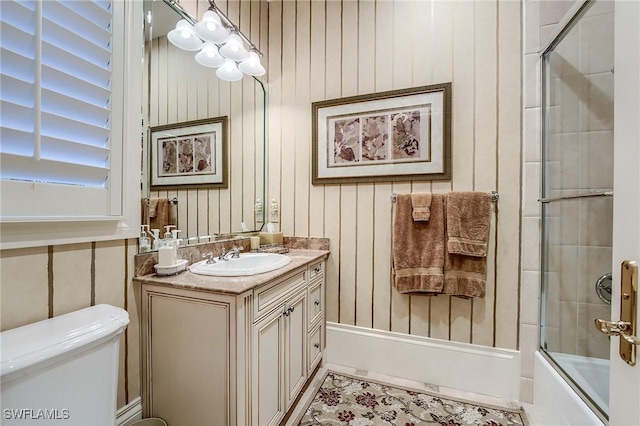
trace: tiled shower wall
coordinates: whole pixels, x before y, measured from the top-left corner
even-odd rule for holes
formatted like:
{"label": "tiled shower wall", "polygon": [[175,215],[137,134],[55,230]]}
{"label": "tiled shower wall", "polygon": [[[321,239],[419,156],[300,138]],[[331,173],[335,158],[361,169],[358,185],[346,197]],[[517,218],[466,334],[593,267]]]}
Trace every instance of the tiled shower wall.
{"label": "tiled shower wall", "polygon": [[[533,386],[533,356],[539,345],[540,255],[541,213],[539,204],[541,175],[541,69],[540,50],[547,46],[559,23],[571,9],[576,7],[576,1],[553,1],[525,0],[524,39],[524,80],[523,215],[522,246],[521,343],[522,368],[521,401],[532,401]],[[601,268],[595,261],[610,260],[605,244],[607,238],[604,227],[592,220],[602,214],[606,217],[608,200],[591,200],[589,204],[570,201],[554,207],[552,225],[558,227],[556,232],[551,233],[555,243],[564,242],[554,246],[551,254],[554,261],[552,267],[555,271],[562,270],[567,273],[550,274],[554,280],[564,279],[573,284],[561,293],[559,284],[553,286],[555,292],[551,296],[558,332],[553,342],[559,349],[561,342],[567,347],[596,355],[600,353],[599,344],[592,345],[602,339],[589,336],[592,320],[603,306],[595,294],[584,290],[592,289]],[[562,126],[557,130],[552,153],[557,161],[551,169],[557,181],[563,182],[572,190],[590,188],[606,184],[608,164],[598,162],[596,155],[585,156],[587,144],[593,147],[607,149],[609,128],[580,127],[580,104],[584,109],[587,100],[601,102],[581,87],[576,93],[568,85],[564,90],[567,114],[564,120],[567,126],[572,122],[573,129]],[[598,47],[601,40],[592,40],[594,51],[601,56],[587,57],[583,51],[582,63],[586,74],[606,74],[610,67],[602,68],[609,62]],[[584,30],[595,36],[597,28],[596,19],[609,19],[612,2],[599,1],[592,9],[593,17],[586,21]],[[560,339],[560,318],[564,315],[565,326],[572,324],[571,332]],[[580,69],[580,46],[574,46],[572,61]],[[570,220],[561,221],[557,208],[562,208]],[[577,283],[585,280],[589,283],[579,293]],[[578,268],[578,256],[584,264],[589,261],[587,268]],[[564,113],[553,116],[561,123]],[[587,115],[582,115],[582,123],[586,127]],[[600,182],[593,180],[599,175],[606,181]],[[611,119],[606,117],[601,125]],[[583,180],[579,179],[581,169]],[[593,173],[584,174],[588,169]],[[588,324],[582,327],[583,320]],[[596,75],[595,80],[603,77]],[[555,104],[561,99],[554,99]]]}
{"label": "tiled shower wall", "polygon": [[[613,186],[613,2],[595,2],[550,57],[550,76],[551,82],[548,168],[549,196],[554,197],[586,192],[611,190]],[[610,306],[597,297],[594,284],[600,276],[611,272],[612,216],[613,198],[586,198],[578,200],[560,201],[549,204],[549,230],[548,234],[549,264],[547,270],[548,287],[546,319],[546,346],[549,351],[605,358],[609,356],[609,339],[593,327],[593,318],[610,318]]]}

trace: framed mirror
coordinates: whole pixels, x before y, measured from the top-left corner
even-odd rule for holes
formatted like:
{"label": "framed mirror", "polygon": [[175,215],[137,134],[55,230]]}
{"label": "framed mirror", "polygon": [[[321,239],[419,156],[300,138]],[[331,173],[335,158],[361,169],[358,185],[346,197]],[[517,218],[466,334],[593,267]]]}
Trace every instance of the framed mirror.
{"label": "framed mirror", "polygon": [[[207,0],[192,0],[179,3],[172,0],[145,0],[145,29],[144,80],[147,86],[144,95],[143,112],[145,133],[143,137],[142,192],[143,224],[163,222],[156,219],[156,201],[170,202],[170,222],[182,231],[178,236],[190,244],[209,241],[198,237],[215,236],[217,241],[249,231],[258,231],[264,225],[266,192],[266,124],[267,92],[262,79],[246,75],[240,81],[230,82],[219,79],[216,75],[216,69],[203,66],[195,60],[196,52],[179,49],[168,40],[167,35],[181,18],[195,22],[210,7]],[[240,2],[229,1],[216,6],[234,23],[249,23],[250,28],[240,28],[258,48],[267,41],[266,2],[250,2],[240,8]],[[178,174],[197,175],[195,180],[172,178]],[[200,123],[224,123],[224,131],[214,125],[202,127]],[[162,181],[157,178],[158,170],[171,178]],[[155,177],[164,185],[153,184],[151,177],[155,170]],[[177,150],[182,159],[175,160],[171,149]],[[164,134],[159,130],[172,129]],[[149,209],[149,199],[154,205]]]}

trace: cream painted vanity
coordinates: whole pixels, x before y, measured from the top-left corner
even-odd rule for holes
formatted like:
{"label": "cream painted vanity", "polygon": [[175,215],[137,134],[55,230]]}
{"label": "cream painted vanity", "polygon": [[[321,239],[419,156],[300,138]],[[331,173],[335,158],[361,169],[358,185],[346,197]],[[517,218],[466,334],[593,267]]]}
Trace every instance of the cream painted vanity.
{"label": "cream painted vanity", "polygon": [[292,250],[289,254],[292,260],[290,264],[275,271],[247,277],[208,277],[185,272],[176,276],[160,277],[152,274],[134,278],[140,286],[143,396],[144,417],[161,417],[170,425],[182,426],[191,425],[277,425],[287,413],[322,359],[325,333],[324,299],[325,285],[325,261],[329,252],[321,250]]}

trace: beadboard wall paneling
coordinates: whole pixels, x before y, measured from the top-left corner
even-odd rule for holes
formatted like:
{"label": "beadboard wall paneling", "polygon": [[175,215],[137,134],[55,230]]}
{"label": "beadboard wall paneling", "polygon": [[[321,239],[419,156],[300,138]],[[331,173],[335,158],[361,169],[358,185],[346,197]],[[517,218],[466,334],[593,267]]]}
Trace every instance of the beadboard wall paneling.
{"label": "beadboard wall paneling", "polygon": [[1,316],[0,329],[4,331],[97,304],[106,303],[125,309],[129,312],[130,322],[120,341],[120,360],[117,401],[119,409],[140,396],[138,315],[132,284],[134,257],[137,249],[137,239],[128,239],[89,243],[61,245],[23,249],[0,250],[0,280],[2,284],[0,290]]}
{"label": "beadboard wall paneling", "polygon": [[[279,200],[282,210],[280,229],[287,235],[329,237],[332,252],[327,265],[327,319],[334,322],[511,349],[518,348],[519,285],[521,108],[521,6],[520,2],[362,1],[270,1],[269,6],[269,195]],[[400,182],[314,186],[310,185],[310,104],[316,101],[450,81],[453,86],[453,180],[445,182]],[[392,194],[425,191],[444,192],[452,190],[500,191],[501,200],[493,209],[488,261],[487,294],[484,299],[465,300],[441,296],[430,298],[401,295],[391,288]]]}
{"label": "beadboard wall paneling", "polygon": [[[241,231],[242,221],[251,229],[259,228],[262,223],[255,222],[254,207],[257,198],[262,198],[263,178],[263,116],[264,96],[259,83],[248,76],[237,82],[226,82],[217,78],[214,69],[201,66],[194,60],[194,53],[181,50],[172,45],[165,36],[152,40],[149,67],[145,70],[151,77],[151,90],[149,102],[149,126],[156,126],[221,116],[229,117],[228,158],[228,189],[187,187],[175,189],[150,191],[150,197],[161,197],[176,198],[178,202],[173,208],[172,215],[182,236],[208,235]],[[217,6],[248,36],[265,55],[262,62],[267,64],[267,22],[268,14],[266,2],[242,0],[216,2]],[[200,18],[209,7],[208,0],[181,0],[181,5],[193,16]],[[143,195],[147,187],[148,166],[145,168]]]}

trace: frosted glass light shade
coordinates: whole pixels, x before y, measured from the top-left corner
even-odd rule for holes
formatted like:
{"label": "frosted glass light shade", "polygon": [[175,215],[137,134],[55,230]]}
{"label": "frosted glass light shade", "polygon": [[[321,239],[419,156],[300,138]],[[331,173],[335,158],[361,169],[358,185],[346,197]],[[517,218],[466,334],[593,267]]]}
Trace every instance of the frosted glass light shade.
{"label": "frosted glass light shade", "polygon": [[220,48],[220,52],[225,58],[230,59],[236,61],[243,61],[249,58],[249,52],[245,48],[243,44],[242,39],[236,34],[231,34],[224,45]]}
{"label": "frosted glass light shade", "polygon": [[260,59],[258,55],[255,51],[251,51],[247,60],[241,62],[238,66],[240,70],[246,74],[254,76],[260,76],[265,74],[265,68],[261,64]]}
{"label": "frosted glass light shade", "polygon": [[216,75],[221,79],[227,81],[237,81],[243,78],[243,74],[238,68],[235,62],[229,59],[226,59],[223,65],[216,70]]}
{"label": "frosted glass light shade", "polygon": [[222,23],[218,14],[210,10],[205,12],[200,22],[196,23],[195,27],[195,31],[199,37],[206,41],[209,41],[215,43],[224,43],[229,36],[229,32]]}
{"label": "frosted glass light shade", "polygon": [[217,46],[211,42],[205,42],[200,52],[197,53],[195,57],[196,61],[202,65],[208,67],[217,68],[224,64],[225,60],[219,53]]}
{"label": "frosted glass light shade", "polygon": [[202,46],[203,42],[196,34],[191,24],[183,19],[176,24],[176,28],[170,31],[167,36],[170,42],[179,48],[190,51],[194,51],[199,50]]}

